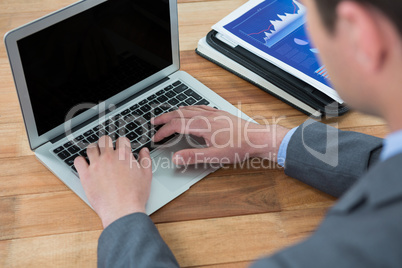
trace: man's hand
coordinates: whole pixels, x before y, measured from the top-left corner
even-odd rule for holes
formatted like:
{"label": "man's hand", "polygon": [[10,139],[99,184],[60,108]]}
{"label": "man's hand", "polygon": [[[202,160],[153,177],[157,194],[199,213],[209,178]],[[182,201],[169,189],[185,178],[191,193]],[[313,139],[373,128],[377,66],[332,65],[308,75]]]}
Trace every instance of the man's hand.
{"label": "man's hand", "polygon": [[237,160],[243,161],[247,157],[259,157],[277,161],[277,153],[282,140],[289,129],[276,125],[259,125],[239,118],[227,112],[215,109],[208,106],[191,106],[187,107],[181,107],[177,110],[169,113],[164,114],[150,120],[155,125],[164,125],[153,137],[155,143],[175,133],[190,134],[203,138],[207,144],[207,148],[195,149],[186,149],[175,153],[173,160],[177,165],[192,164],[206,162],[219,162],[223,161],[233,163]]}
{"label": "man's hand", "polygon": [[87,153],[90,163],[89,165],[83,157],[77,157],[74,162],[76,168],[79,174],[85,192],[90,203],[101,219],[104,228],[114,221],[126,215],[137,212],[145,212],[145,205],[148,200],[150,192],[152,175],[152,165],[149,151],[146,147],[140,151],[138,161],[136,161],[131,151],[130,141],[126,138],[119,138],[116,143],[116,150],[114,150],[112,141],[109,136],[102,136],[98,143],[89,145],[87,149]]}

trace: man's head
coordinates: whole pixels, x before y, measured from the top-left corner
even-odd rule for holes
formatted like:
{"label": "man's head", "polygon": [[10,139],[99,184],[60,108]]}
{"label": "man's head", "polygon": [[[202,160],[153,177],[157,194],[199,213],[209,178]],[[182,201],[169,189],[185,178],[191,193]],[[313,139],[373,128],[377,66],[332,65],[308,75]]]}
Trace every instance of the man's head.
{"label": "man's head", "polygon": [[402,106],[402,49],[402,2],[393,0],[301,0],[308,7],[307,26],[313,41],[320,51],[320,56],[327,68],[333,84],[343,99],[352,107],[362,111],[383,116],[389,121],[389,117],[394,111],[390,111],[391,107]]}
{"label": "man's head", "polygon": [[[379,10],[385,14],[397,27],[402,37],[402,18],[401,14],[402,10],[402,1],[388,0],[353,0],[356,2],[368,7],[370,6]],[[337,15],[336,11],[338,4],[345,0],[316,0],[315,2],[317,6],[319,12],[324,23],[328,30],[333,31],[335,26]]]}

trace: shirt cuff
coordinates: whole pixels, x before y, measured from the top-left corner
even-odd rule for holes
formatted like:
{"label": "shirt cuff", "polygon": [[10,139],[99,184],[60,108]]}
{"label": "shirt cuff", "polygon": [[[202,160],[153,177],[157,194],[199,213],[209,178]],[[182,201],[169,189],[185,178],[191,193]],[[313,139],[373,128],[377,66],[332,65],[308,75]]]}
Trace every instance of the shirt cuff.
{"label": "shirt cuff", "polygon": [[277,157],[277,161],[278,165],[284,167],[285,163],[288,145],[293,135],[298,128],[299,127],[295,127],[288,132],[283,139],[280,145]]}

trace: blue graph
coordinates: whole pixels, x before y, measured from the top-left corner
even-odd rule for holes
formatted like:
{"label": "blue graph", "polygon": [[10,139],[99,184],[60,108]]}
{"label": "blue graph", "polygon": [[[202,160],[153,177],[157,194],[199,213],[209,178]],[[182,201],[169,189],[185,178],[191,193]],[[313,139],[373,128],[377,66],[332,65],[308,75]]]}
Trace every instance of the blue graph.
{"label": "blue graph", "polygon": [[267,0],[262,2],[230,23],[224,26],[225,29],[253,46],[291,66],[325,85],[330,86],[328,76],[319,74],[315,71],[322,66],[317,59],[318,50],[312,46],[304,27],[306,8],[296,0]]}

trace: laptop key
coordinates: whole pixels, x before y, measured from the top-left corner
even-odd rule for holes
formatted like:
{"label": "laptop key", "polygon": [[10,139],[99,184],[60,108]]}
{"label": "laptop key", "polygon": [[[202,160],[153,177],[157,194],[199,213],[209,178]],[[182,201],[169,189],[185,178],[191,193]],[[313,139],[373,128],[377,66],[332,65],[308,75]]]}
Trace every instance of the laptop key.
{"label": "laptop key", "polygon": [[75,145],[81,149],[81,150],[86,148],[88,145],[88,143],[80,141],[81,142],[79,142]]}
{"label": "laptop key", "polygon": [[116,115],[112,117],[111,116],[112,121],[116,121],[120,119],[121,115],[119,114]]}
{"label": "laptop key", "polygon": [[191,89],[189,89],[185,91],[184,94],[186,94],[188,96],[195,98],[196,100],[200,100],[203,98]]}
{"label": "laptop key", "polygon": [[192,97],[196,99],[198,101],[202,99],[202,97],[195,92],[193,92],[192,95]]}
{"label": "laptop key", "polygon": [[160,107],[164,112],[170,110],[168,109],[172,108],[172,106],[168,104],[162,104]]}
{"label": "laptop key", "polygon": [[165,96],[163,95],[159,97],[158,96],[157,100],[162,103],[167,101],[169,99]]}
{"label": "laptop key", "polygon": [[172,85],[176,87],[177,86],[181,84],[181,81],[177,81],[172,84]]}
{"label": "laptop key", "polygon": [[140,108],[142,110],[140,111],[147,112],[151,110],[151,106],[150,106],[147,104],[145,105]]}
{"label": "laptop key", "polygon": [[147,121],[149,121],[150,120],[152,116],[151,113],[147,113],[143,115],[144,119]]}
{"label": "laptop key", "polygon": [[71,166],[75,163],[74,162],[75,158],[79,156],[78,154],[74,154],[74,155],[63,161],[68,165]]}
{"label": "laptop key", "polygon": [[210,103],[210,102],[204,99],[202,99],[202,100],[196,103],[195,105],[209,105]]}
{"label": "laptop key", "polygon": [[104,136],[108,134],[107,130],[103,129],[100,129],[98,135],[99,133],[99,137],[100,137]]}
{"label": "laptop key", "polygon": [[136,117],[136,118],[133,122],[139,126],[140,125],[144,124],[144,123],[148,121],[142,117]]}
{"label": "laptop key", "polygon": [[153,110],[155,116],[157,116],[163,113],[164,111],[160,108],[158,107]]}
{"label": "laptop key", "polygon": [[77,153],[81,150],[78,146],[74,145],[72,146],[67,149],[69,153],[70,152],[72,154],[73,154]]}
{"label": "laptop key", "polygon": [[150,96],[146,99],[149,101],[150,101],[156,98],[157,96],[154,94]]}
{"label": "laptop key", "polygon": [[151,140],[149,138],[143,135],[144,136],[141,136],[138,140],[138,142],[142,144],[143,145],[149,142]]}
{"label": "laptop key", "polygon": [[90,136],[90,135],[94,134],[94,131],[93,130],[89,130],[85,132],[84,135],[86,137]]}
{"label": "laptop key", "polygon": [[126,125],[128,126],[126,126],[129,131],[130,129],[130,131],[135,129],[135,128],[139,126],[135,123],[133,122],[130,123]]}
{"label": "laptop key", "polygon": [[129,114],[130,113],[130,109],[128,109],[124,110],[122,113],[121,111],[121,115],[124,115],[122,116]]}
{"label": "laptop key", "polygon": [[180,102],[175,98],[172,99],[167,102],[172,105],[176,105]]}
{"label": "laptop key", "polygon": [[124,116],[124,118],[123,118],[127,123],[131,122],[136,118],[131,114]]}
{"label": "laptop key", "polygon": [[184,102],[189,105],[192,105],[197,102],[196,101],[195,99],[191,97],[192,98],[189,98]]}
{"label": "laptop key", "polygon": [[134,130],[135,133],[140,136],[143,134],[143,128],[142,127],[138,127],[138,128]]}
{"label": "laptop key", "polygon": [[57,154],[64,150],[63,146],[61,146],[53,150],[54,153]]}
{"label": "laptop key", "polygon": [[112,124],[111,124],[105,129],[109,132],[107,133],[111,133],[118,129],[118,125],[117,127],[115,123]]}
{"label": "laptop key", "polygon": [[182,101],[186,99],[188,97],[183,94],[179,94],[177,97],[178,100]]}
{"label": "laptop key", "polygon": [[152,108],[155,107],[159,106],[160,102],[158,100],[154,100],[149,103],[149,104]]}
{"label": "laptop key", "polygon": [[84,157],[87,157],[87,150],[86,149],[81,151],[80,150],[79,154]]}
{"label": "laptop key", "polygon": [[175,88],[174,87],[174,91],[177,93],[180,93],[189,88],[185,85],[183,84]]}
{"label": "laptop key", "polygon": [[112,133],[108,136],[110,136],[113,142],[117,140],[119,137],[120,136],[116,133]]}
{"label": "laptop key", "polygon": [[129,133],[125,136],[131,141],[135,140],[138,136],[136,133],[132,132]]}
{"label": "laptop key", "polygon": [[133,116],[138,118],[139,117],[144,113],[142,111],[138,109],[138,110],[133,111],[132,114]]}
{"label": "laptop key", "polygon": [[121,137],[125,136],[132,130],[130,130],[125,126],[116,131],[117,134]]}
{"label": "laptop key", "polygon": [[171,89],[174,87],[171,85],[168,86],[163,89],[166,91]]}
{"label": "laptop key", "polygon": [[61,159],[63,160],[65,159],[71,155],[68,151],[64,151],[60,152],[57,156]]}
{"label": "laptop key", "polygon": [[73,143],[70,141],[68,142],[63,145],[65,147],[63,148],[67,148],[70,147]]}
{"label": "laptop key", "polygon": [[179,107],[188,106],[188,104],[184,102],[182,102],[177,105]]}
{"label": "laptop key", "polygon": [[169,98],[172,98],[177,95],[172,91],[168,91],[165,95]]}
{"label": "laptop key", "polygon": [[196,93],[191,89],[189,89],[185,91],[184,94],[188,96],[192,96],[193,93]]}
{"label": "laptop key", "polygon": [[147,100],[145,99],[139,102],[140,107],[141,106],[147,103]]}
{"label": "laptop key", "polygon": [[96,135],[92,135],[87,138],[87,139],[89,143],[94,143],[98,141],[99,139]]}
{"label": "laptop key", "polygon": [[159,91],[155,94],[158,96],[162,95],[164,92],[164,90],[163,89]]}
{"label": "laptop key", "polygon": [[138,104],[134,104],[134,105],[130,107],[131,112],[132,111],[135,110],[140,106]]}
{"label": "laptop key", "polygon": [[119,119],[119,120],[115,122],[115,126],[118,128],[122,127],[122,126],[126,125],[126,123],[123,119]]}
{"label": "laptop key", "polygon": [[80,135],[74,139],[77,141],[80,141],[84,139],[84,136],[82,135]]}
{"label": "laptop key", "polygon": [[98,125],[92,129],[95,133],[96,132],[103,126],[100,125]]}
{"label": "laptop key", "polygon": [[109,119],[105,121],[102,125],[105,126],[107,126],[113,121]]}

